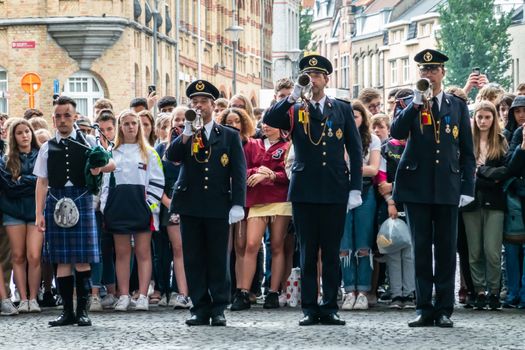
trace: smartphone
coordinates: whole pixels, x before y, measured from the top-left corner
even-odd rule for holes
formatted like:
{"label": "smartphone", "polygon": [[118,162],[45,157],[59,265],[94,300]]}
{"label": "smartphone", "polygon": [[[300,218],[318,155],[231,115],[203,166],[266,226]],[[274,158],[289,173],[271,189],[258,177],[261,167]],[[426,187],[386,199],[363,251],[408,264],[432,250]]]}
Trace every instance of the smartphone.
{"label": "smartphone", "polygon": [[148,88],[148,95],[152,94],[151,93],[156,91],[156,86],[154,85],[149,85]]}
{"label": "smartphone", "polygon": [[472,73],[474,73],[476,75],[480,75],[480,69],[479,67],[475,67],[472,69]]}

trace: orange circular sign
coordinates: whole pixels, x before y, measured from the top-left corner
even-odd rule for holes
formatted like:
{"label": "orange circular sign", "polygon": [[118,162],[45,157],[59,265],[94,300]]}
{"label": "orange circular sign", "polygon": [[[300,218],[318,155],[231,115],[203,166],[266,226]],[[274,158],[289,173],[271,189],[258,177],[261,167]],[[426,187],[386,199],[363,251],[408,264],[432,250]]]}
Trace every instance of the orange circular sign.
{"label": "orange circular sign", "polygon": [[39,75],[35,73],[30,72],[24,74],[21,80],[21,86],[24,91],[29,94],[32,94],[39,90],[41,86],[41,79]]}

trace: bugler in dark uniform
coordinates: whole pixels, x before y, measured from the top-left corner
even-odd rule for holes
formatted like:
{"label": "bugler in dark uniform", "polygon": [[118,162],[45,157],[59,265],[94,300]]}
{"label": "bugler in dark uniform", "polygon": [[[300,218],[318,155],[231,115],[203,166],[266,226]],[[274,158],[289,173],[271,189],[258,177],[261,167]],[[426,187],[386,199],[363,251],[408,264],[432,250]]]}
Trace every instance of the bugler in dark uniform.
{"label": "bugler in dark uniform", "polygon": [[[285,130],[290,130],[294,147],[295,155],[288,197],[292,203],[294,221],[300,240],[301,258],[302,306],[305,317],[300,321],[299,325],[309,325],[319,323],[341,325],[346,323],[337,316],[337,292],[340,285],[339,260],[339,247],[344,227],[347,204],[351,208],[360,205],[361,201],[360,193],[362,185],[362,151],[360,137],[354,121],[353,111],[349,102],[328,98],[323,92],[328,80],[328,76],[332,71],[332,65],[326,58],[316,55],[303,57],[300,63],[301,72],[308,74],[311,80],[312,97],[310,101],[295,102],[303,94],[304,87],[296,83],[292,95],[276,104],[265,113],[264,123]],[[323,302],[318,306],[317,268],[318,252],[321,248],[322,260]],[[349,171],[344,158],[345,148],[350,157],[351,179],[349,181]]]}
{"label": "bugler in dark uniform", "polygon": [[[445,73],[443,64],[449,58],[438,51],[427,49],[417,54],[414,59],[419,63],[421,76],[431,82],[432,101],[426,101],[421,91],[414,90],[414,100],[399,115],[394,121],[391,128],[391,136],[397,139],[409,139],[397,171],[393,198],[397,202],[404,203],[413,239],[416,281],[417,318],[409,323],[409,327],[416,327],[436,325],[442,327],[452,327],[453,323],[450,319],[454,304],[454,281],[455,275],[458,207],[468,204],[474,197],[474,185],[475,161],[469,114],[465,102],[451,94],[447,94],[442,91],[442,81]],[[434,283],[436,292],[435,302],[431,303]],[[434,244],[435,273],[433,269],[433,261],[432,248]]]}
{"label": "bugler in dark uniform", "polygon": [[166,152],[166,159],[175,162],[181,162],[180,174],[175,186],[171,207],[171,212],[180,214],[180,223],[183,247],[184,262],[189,290],[189,295],[193,303],[191,310],[192,317],[185,322],[189,325],[209,325],[218,326],[227,325],[223,312],[230,300],[230,280],[228,254],[229,224],[239,221],[244,217],[244,211],[246,187],[246,163],[238,131],[215,123],[212,119],[214,100],[219,97],[219,92],[211,83],[199,79],[188,86],[186,93],[191,100],[192,108],[202,115],[204,126],[194,132],[190,121],[185,122],[184,132],[173,141]]}

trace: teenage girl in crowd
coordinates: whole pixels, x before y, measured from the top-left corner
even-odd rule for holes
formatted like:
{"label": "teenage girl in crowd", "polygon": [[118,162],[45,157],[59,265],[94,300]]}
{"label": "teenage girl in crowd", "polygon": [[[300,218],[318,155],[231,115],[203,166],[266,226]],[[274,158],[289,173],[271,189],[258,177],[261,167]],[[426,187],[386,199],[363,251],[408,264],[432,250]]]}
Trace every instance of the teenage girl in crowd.
{"label": "teenage girl in crowd", "polygon": [[360,101],[353,101],[352,106],[356,125],[361,136],[363,151],[363,174],[362,205],[349,211],[346,218],[344,233],[341,242],[341,261],[343,282],[345,293],[342,308],[344,310],[361,309],[368,309],[367,293],[371,290],[371,284],[373,264],[372,249],[374,243],[376,231],[374,227],[374,215],[376,207],[375,193],[372,184],[372,178],[377,175],[380,163],[381,140],[370,130],[370,114]]}
{"label": "teenage girl in crowd", "polygon": [[170,141],[179,135],[184,125],[185,117],[185,112],[189,109],[184,106],[180,106],[173,109],[173,114],[169,121],[168,135],[165,142],[159,143],[155,149],[163,161],[163,167],[165,179],[164,193],[162,197],[162,204],[160,214],[160,220],[161,232],[166,232],[169,239],[168,248],[171,242],[171,252],[173,263],[173,276],[176,281],[177,293],[173,284],[169,285],[169,278],[170,272],[171,258],[163,262],[162,271],[167,268],[167,276],[165,280],[164,296],[158,306],[172,306],[176,308],[189,308],[191,304],[188,295],[188,289],[184,267],[181,233],[179,223],[179,218],[177,214],[170,215],[169,211],[171,200],[173,193],[173,187],[178,177],[180,169],[180,165],[163,159],[166,149],[169,145]]}
{"label": "teenage girl in crowd", "polygon": [[147,293],[151,277],[152,264],[151,255],[151,231],[152,215],[158,213],[160,200],[163,194],[164,180],[161,161],[156,152],[147,143],[144,137],[142,126],[138,115],[130,110],[124,110],[119,116],[117,122],[117,133],[113,155],[116,166],[114,173],[105,176],[101,201],[101,207],[103,211],[106,230],[113,234],[115,244],[117,281],[119,287],[120,297],[114,309],[118,311],[126,311],[130,305],[129,285],[131,250],[131,238],[133,235],[138,266],[139,284],[139,296],[136,302],[135,310],[148,310],[149,304]]}
{"label": "teenage girl in crowd", "polygon": [[270,289],[265,299],[264,308],[279,308],[279,292],[285,269],[284,241],[292,213],[291,203],[286,202],[289,182],[285,170],[285,159],[289,144],[280,136],[280,130],[263,124],[262,129],[265,137],[246,144],[245,149],[245,154],[247,162],[247,196],[246,205],[249,209],[247,224],[247,240],[244,258],[244,264],[239,285],[241,290],[237,295],[232,305],[232,310],[238,310],[250,308],[249,292],[256,269],[257,257],[265,230],[270,225],[271,239],[271,253],[272,257]]}
{"label": "teenage girl in crowd", "polygon": [[505,165],[505,156],[508,145],[500,129],[497,110],[493,104],[487,101],[483,101],[478,103],[475,109],[472,130],[477,167],[475,178],[475,200],[462,209],[466,235],[467,239],[470,269],[476,295],[475,304],[476,309],[483,309],[488,305],[491,310],[499,309],[500,305],[499,297],[501,274],[501,251],[503,236],[504,212],[506,208],[506,199],[503,189],[504,182],[509,176],[509,172]]}
{"label": "teenage girl in crowd", "polygon": [[0,198],[0,206],[3,213],[3,224],[9,237],[11,249],[11,256],[15,280],[21,299],[18,309],[19,312],[40,312],[41,310],[37,301],[37,296],[41,280],[41,254],[43,242],[43,234],[37,230],[35,223],[35,195],[36,177],[32,173],[39,150],[39,145],[32,128],[28,121],[17,117],[11,121],[8,133],[8,152],[0,162],[0,184],[2,191]]}
{"label": "teenage girl in crowd", "polygon": [[[238,108],[228,108],[221,113],[220,120],[220,124],[230,126],[239,130],[243,147],[246,154],[246,148],[251,146],[249,145],[255,142],[251,137],[254,133],[254,125],[252,119],[244,109]],[[246,220],[243,220],[233,225],[233,243],[235,254],[235,283],[237,290],[235,294],[239,294],[241,286],[240,285],[243,273],[242,271],[245,265],[244,260],[244,256],[246,248]],[[232,310],[236,310],[234,306]],[[230,103],[234,100],[232,99]]]}

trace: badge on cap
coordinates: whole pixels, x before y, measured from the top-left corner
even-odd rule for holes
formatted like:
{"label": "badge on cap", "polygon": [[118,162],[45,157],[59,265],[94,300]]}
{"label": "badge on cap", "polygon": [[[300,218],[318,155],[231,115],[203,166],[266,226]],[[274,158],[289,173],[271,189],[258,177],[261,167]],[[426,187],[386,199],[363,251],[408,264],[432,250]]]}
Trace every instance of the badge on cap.
{"label": "badge on cap", "polygon": [[229,161],[228,155],[225,153],[221,156],[220,161],[223,167],[226,167],[228,165]]}
{"label": "badge on cap", "polygon": [[313,67],[316,66],[317,66],[318,62],[316,58],[311,58],[309,61],[309,65]]}
{"label": "badge on cap", "polygon": [[429,62],[432,61],[433,57],[431,53],[429,52],[427,52],[425,53],[423,58],[425,62]]}
{"label": "badge on cap", "polygon": [[203,91],[205,88],[205,84],[201,81],[200,81],[195,85],[195,89],[198,91]]}

